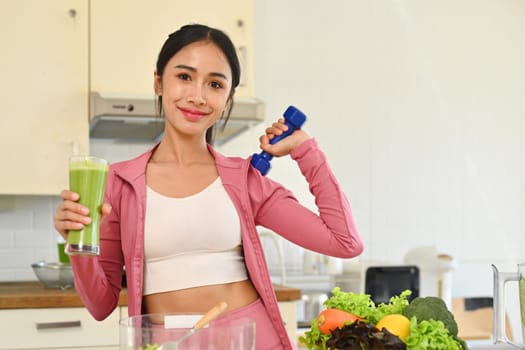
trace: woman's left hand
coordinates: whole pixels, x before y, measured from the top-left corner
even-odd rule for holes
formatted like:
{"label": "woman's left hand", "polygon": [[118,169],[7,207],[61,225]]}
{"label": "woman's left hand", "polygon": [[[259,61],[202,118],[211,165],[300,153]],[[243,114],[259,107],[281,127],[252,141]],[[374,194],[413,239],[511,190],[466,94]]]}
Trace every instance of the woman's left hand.
{"label": "woman's left hand", "polygon": [[265,134],[259,138],[260,144],[260,148],[264,151],[276,157],[288,155],[292,150],[303,142],[310,138],[308,134],[301,129],[298,129],[286,137],[280,140],[274,144],[270,144],[270,141],[275,137],[281,135],[289,129],[285,122],[284,118],[281,118],[265,130]]}

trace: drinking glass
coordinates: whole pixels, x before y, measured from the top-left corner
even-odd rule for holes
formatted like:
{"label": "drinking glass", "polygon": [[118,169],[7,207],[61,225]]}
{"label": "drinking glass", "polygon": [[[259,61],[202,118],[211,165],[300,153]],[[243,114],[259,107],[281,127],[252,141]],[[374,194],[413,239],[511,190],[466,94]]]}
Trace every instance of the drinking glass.
{"label": "drinking glass", "polygon": [[108,170],[109,166],[109,162],[101,158],[90,156],[73,156],[70,158],[69,173],[70,190],[79,194],[79,203],[85,206],[89,209],[89,215],[91,219],[91,223],[86,225],[80,230],[69,230],[65,250],[68,255],[99,255],[99,229],[101,218],[101,207],[103,202]]}

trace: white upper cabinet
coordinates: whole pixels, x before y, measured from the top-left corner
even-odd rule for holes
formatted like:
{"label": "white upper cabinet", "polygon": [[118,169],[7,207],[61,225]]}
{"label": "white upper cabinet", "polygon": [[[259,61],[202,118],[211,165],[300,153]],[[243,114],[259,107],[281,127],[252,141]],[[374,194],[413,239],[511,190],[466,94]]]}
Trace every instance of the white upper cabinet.
{"label": "white upper cabinet", "polygon": [[97,92],[114,94],[153,95],[153,75],[158,54],[163,43],[169,34],[188,23],[200,23],[219,28],[228,34],[238,49],[243,66],[243,85],[237,89],[236,96],[253,96],[253,53],[254,49],[253,38],[254,4],[253,0],[230,0],[220,1],[212,0],[190,1],[157,0],[153,2],[134,0],[91,0],[92,23],[91,28],[91,89]]}
{"label": "white upper cabinet", "polygon": [[0,118],[0,156],[2,160],[0,188],[0,194],[58,195],[61,190],[68,187],[68,159],[74,147],[84,154],[88,152],[88,4],[87,0],[18,0],[2,2],[0,13],[0,43],[2,50],[0,67],[2,104],[2,114]]}

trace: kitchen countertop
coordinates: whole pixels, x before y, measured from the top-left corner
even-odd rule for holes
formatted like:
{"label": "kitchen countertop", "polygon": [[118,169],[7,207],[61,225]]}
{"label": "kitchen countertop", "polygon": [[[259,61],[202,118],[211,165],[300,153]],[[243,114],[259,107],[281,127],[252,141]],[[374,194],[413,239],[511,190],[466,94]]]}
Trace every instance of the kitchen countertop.
{"label": "kitchen countertop", "polygon": [[[73,288],[64,290],[56,289],[46,289],[39,281],[28,281],[26,282],[0,282],[0,309],[35,308],[66,307],[82,307],[84,306],[79,296]],[[291,301],[301,299],[301,291],[298,289],[278,285],[274,285],[276,296],[278,301]],[[120,294],[118,305],[123,306],[127,305],[127,290],[123,289]]]}

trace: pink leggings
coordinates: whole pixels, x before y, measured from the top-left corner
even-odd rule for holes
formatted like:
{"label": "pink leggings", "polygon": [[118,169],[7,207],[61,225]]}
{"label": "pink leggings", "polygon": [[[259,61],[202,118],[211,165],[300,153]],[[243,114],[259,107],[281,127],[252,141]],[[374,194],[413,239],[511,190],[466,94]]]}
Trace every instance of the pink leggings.
{"label": "pink leggings", "polygon": [[252,318],[256,324],[255,330],[256,336],[256,343],[255,350],[284,349],[283,345],[269,317],[261,299],[258,299],[250,304],[227,313],[223,316],[219,316],[212,324],[216,324],[218,325],[222,323],[244,317]]}

